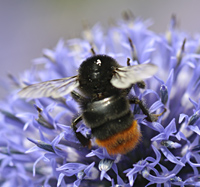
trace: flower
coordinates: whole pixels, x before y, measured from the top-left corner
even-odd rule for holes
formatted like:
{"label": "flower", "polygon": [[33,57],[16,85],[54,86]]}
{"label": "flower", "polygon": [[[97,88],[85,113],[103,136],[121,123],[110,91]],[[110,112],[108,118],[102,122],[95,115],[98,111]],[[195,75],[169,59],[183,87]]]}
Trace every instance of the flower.
{"label": "flower", "polygon": [[[200,41],[199,35],[192,36],[177,29],[175,17],[172,18],[169,28],[165,34],[158,34],[147,29],[151,24],[151,20],[134,19],[130,18],[118,21],[114,26],[110,26],[106,32],[99,23],[90,29],[84,30],[82,39],[60,40],[54,50],[45,49],[43,57],[34,60],[33,67],[25,72],[18,78],[10,76],[17,88],[9,93],[6,99],[0,102],[0,183],[2,187],[9,186],[29,187],[40,186],[110,186],[114,187],[121,186],[148,186],[152,184],[170,186],[174,185],[181,186],[187,185],[198,186],[200,182],[199,168],[200,164],[200,146],[199,142],[200,128]],[[17,92],[24,86],[38,82],[72,76],[77,74],[77,70],[83,60],[91,56],[94,51],[98,54],[105,54],[113,57],[123,66],[129,61],[130,65],[146,63],[150,62],[157,65],[159,69],[156,75],[146,81],[146,89],[141,89],[135,84],[130,94],[144,101],[151,114],[160,114],[166,108],[166,112],[162,116],[158,115],[153,122],[147,121],[137,105],[130,106],[138,123],[142,134],[141,140],[135,149],[124,155],[109,155],[105,149],[97,146],[92,138],[92,148],[83,147],[77,139],[71,127],[71,121],[80,111],[78,104],[73,100],[70,94],[58,99],[51,98],[23,99],[18,97]],[[91,137],[91,130],[81,121],[77,127],[77,132],[87,137]],[[38,69],[38,65],[43,67]]]}

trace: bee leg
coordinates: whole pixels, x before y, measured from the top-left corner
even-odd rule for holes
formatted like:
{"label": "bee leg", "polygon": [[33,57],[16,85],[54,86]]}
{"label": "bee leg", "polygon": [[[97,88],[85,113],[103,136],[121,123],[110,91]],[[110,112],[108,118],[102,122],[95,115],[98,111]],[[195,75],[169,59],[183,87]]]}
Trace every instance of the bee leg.
{"label": "bee leg", "polygon": [[84,136],[79,132],[77,132],[77,129],[76,125],[82,120],[82,115],[79,115],[79,116],[75,118],[72,122],[72,127],[75,134],[80,143],[85,147],[91,148],[91,144],[90,139],[89,139]]}
{"label": "bee leg", "polygon": [[[74,119],[73,119],[72,123],[72,127],[75,134],[80,143],[85,147],[91,148],[89,147],[91,147],[91,143],[89,138],[87,138],[82,134],[79,132],[77,132],[77,128],[76,126],[82,119],[82,115],[79,115],[79,116]],[[76,91],[72,91],[71,94],[72,97],[76,102],[81,103],[85,101],[86,100],[85,97],[84,97],[77,92]]]}
{"label": "bee leg", "polygon": [[148,121],[153,122],[154,120],[149,112],[149,111],[145,105],[144,102],[143,102],[136,97],[132,97],[134,98],[129,99],[130,104],[138,104],[143,113],[148,117],[144,118]]}
{"label": "bee leg", "polygon": [[141,82],[137,82],[137,86],[140,88],[144,89],[146,85],[144,81],[139,81]]}
{"label": "bee leg", "polygon": [[95,55],[96,55],[96,53],[93,47],[90,48],[92,49],[90,49],[92,54]]}
{"label": "bee leg", "polygon": [[147,116],[145,119],[150,122],[154,122],[157,121],[159,116],[163,115],[166,111],[166,109],[164,109],[164,111],[162,113],[158,114],[150,114],[149,111],[145,105],[145,103],[137,98],[138,97],[134,97],[130,99],[129,100],[130,104],[138,104],[143,113]]}
{"label": "bee leg", "polygon": [[72,91],[71,94],[72,98],[77,102],[80,103],[78,102],[82,102],[86,100],[85,97],[84,97],[77,92],[76,91]]}

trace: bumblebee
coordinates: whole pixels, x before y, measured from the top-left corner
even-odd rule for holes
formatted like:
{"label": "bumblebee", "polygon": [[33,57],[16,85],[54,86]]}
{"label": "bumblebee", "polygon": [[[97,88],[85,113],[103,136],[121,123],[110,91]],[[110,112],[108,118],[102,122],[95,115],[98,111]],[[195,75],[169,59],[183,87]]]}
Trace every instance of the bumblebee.
{"label": "bumblebee", "polygon": [[134,115],[130,108],[130,104],[139,104],[139,106],[146,116],[148,121],[153,121],[152,118],[142,101],[135,97],[129,99],[128,95],[131,89],[134,84],[143,85],[141,82],[155,74],[158,67],[150,63],[131,66],[127,62],[128,66],[120,66],[114,58],[106,55],[96,55],[96,54],[83,61],[78,70],[78,74],[71,77],[53,80],[39,83],[28,86],[24,88],[18,93],[20,97],[27,98],[52,97],[58,98],[67,94],[71,93],[72,97],[79,103],[82,113],[72,121],[72,126],[77,137],[82,145],[86,146],[90,146],[90,140],[79,132],[76,132],[77,128],[76,125],[82,120],[91,130],[92,134],[95,139],[98,146],[105,147],[110,155],[120,154],[125,154],[135,148],[139,141],[140,141],[141,135],[137,122],[134,118]]}

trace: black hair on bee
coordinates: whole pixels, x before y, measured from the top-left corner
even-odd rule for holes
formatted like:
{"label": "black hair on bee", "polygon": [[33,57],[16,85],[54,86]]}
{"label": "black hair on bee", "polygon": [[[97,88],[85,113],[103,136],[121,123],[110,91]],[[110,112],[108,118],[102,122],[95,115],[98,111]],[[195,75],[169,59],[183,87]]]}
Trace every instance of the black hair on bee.
{"label": "black hair on bee", "polygon": [[[106,148],[109,154],[124,154],[132,150],[139,142],[141,135],[137,122],[134,118],[133,112],[129,109],[131,103],[127,96],[132,86],[137,83],[149,78],[157,72],[157,66],[150,63],[131,66],[120,66],[114,58],[106,55],[95,55],[83,61],[78,70],[78,75],[66,78],[58,79],[39,83],[28,86],[24,88],[19,92],[19,96],[25,98],[53,97],[56,98],[64,96],[70,92],[72,96],[80,105],[82,113],[72,122],[73,128],[77,137],[83,145],[90,145],[90,140],[79,133],[76,132],[76,125],[79,121],[83,120],[86,125],[91,128],[92,135],[96,138],[96,142],[98,145]],[[141,107],[143,112],[148,115],[148,111],[145,107]]]}

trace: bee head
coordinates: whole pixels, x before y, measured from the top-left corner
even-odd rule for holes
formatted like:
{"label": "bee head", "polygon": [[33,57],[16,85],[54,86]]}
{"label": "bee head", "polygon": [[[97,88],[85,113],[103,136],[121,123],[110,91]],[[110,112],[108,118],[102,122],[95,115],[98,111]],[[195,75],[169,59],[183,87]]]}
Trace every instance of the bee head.
{"label": "bee head", "polygon": [[95,55],[91,57],[86,59],[81,65],[79,69],[79,73],[78,77],[80,85],[79,87],[80,89],[85,95],[90,97],[95,94],[99,94],[107,96],[117,90],[116,89],[116,88],[111,85],[110,81],[113,75],[114,69],[120,65],[111,57],[104,55]]}

